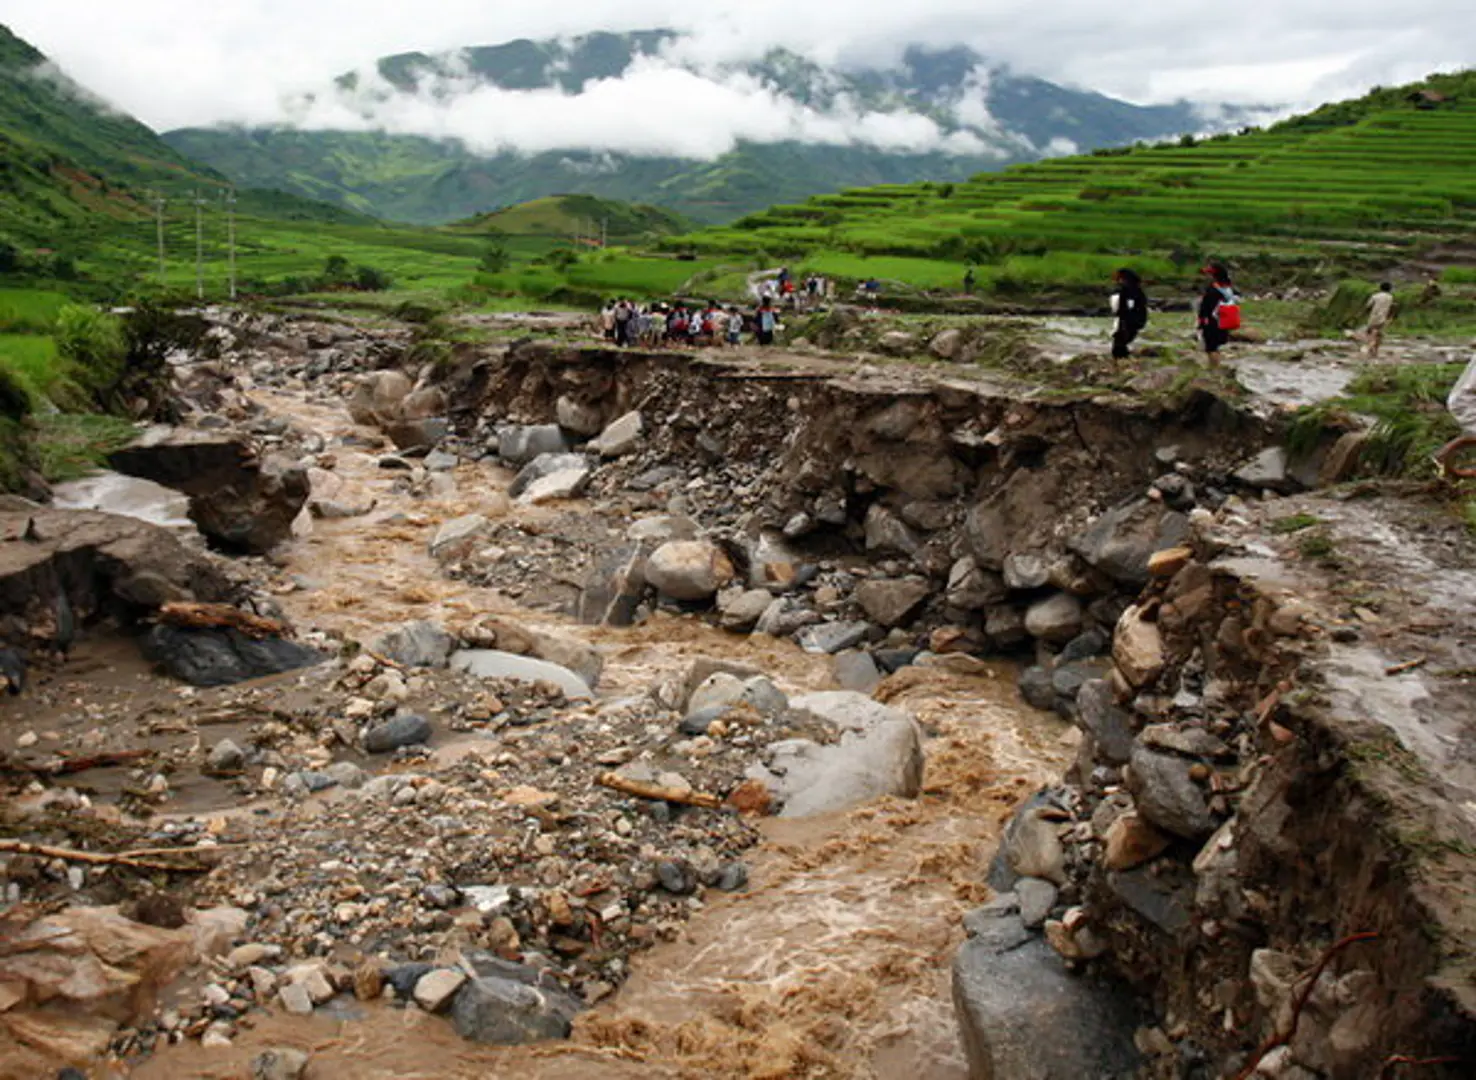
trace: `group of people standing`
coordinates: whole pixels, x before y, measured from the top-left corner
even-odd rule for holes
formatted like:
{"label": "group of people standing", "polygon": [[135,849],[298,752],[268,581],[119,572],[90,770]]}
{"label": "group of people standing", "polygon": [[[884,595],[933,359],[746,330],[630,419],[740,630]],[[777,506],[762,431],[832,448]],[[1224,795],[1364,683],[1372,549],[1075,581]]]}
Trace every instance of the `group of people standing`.
{"label": "group of people standing", "polygon": [[807,275],[802,281],[797,282],[789,268],[781,267],[777,275],[770,281],[763,282],[758,288],[760,302],[765,300],[800,311],[813,310],[831,297],[832,283],[825,277],[814,274]]}
{"label": "group of people standing", "polygon": [[656,303],[645,305],[623,298],[612,301],[601,309],[600,326],[604,338],[621,347],[659,348],[668,346],[685,347],[739,346],[751,324],[756,342],[761,345],[772,345],[779,323],[778,312],[771,299],[766,297],[749,316],[735,306],[722,307],[715,300],[702,305]]}
{"label": "group of people standing", "polygon": [[[1227,267],[1221,262],[1211,262],[1202,269],[1209,281],[1197,304],[1197,334],[1205,351],[1209,367],[1218,367],[1221,362],[1221,351],[1233,332],[1241,327],[1239,300]],[[1130,346],[1146,326],[1148,319],[1148,300],[1139,275],[1129,267],[1116,270],[1110,303],[1115,319],[1112,341],[1113,359],[1124,359],[1130,355]]]}

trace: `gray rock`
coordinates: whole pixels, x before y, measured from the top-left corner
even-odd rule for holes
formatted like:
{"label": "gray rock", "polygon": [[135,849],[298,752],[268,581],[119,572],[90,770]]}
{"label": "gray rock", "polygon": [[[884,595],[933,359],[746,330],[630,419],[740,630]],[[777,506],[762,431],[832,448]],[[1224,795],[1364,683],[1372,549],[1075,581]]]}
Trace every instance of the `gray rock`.
{"label": "gray rock", "polygon": [[438,623],[422,620],[397,627],[378,638],[373,646],[374,651],[406,667],[415,668],[444,668],[457,644],[456,639]]}
{"label": "gray rock", "polygon": [[909,622],[927,601],[933,590],[928,580],[918,577],[910,577],[901,580],[871,579],[863,582],[855,590],[854,597],[871,620],[884,628],[892,628]]}
{"label": "gray rock", "polygon": [[875,662],[867,652],[856,650],[849,650],[836,655],[834,661],[835,679],[842,689],[869,695],[881,682],[882,676]]}
{"label": "gray rock", "polygon": [[1052,672],[1042,665],[1033,665],[1022,672],[1018,681],[1018,687],[1022,697],[1034,708],[1045,710],[1054,710],[1056,695],[1052,682]]}
{"label": "gray rock", "polygon": [[726,892],[736,892],[746,887],[749,880],[749,872],[747,866],[741,862],[731,862],[724,865],[720,871],[716,886],[720,890]]}
{"label": "gray rock", "polygon": [[1124,904],[1165,933],[1177,934],[1191,926],[1194,895],[1192,875],[1184,868],[1178,867],[1178,873],[1157,873],[1147,867],[1106,873],[1107,886]]}
{"label": "gray rock", "polygon": [[1043,926],[1056,902],[1058,895],[1057,885],[1040,878],[1024,877],[1016,885],[1016,892],[1020,909],[1020,917],[1024,926],[1030,929],[1038,929]]}
{"label": "gray rock", "polygon": [[987,884],[999,894],[1013,890],[1021,876],[1033,876],[1056,882],[1064,880],[1057,866],[1064,868],[1064,851],[1049,819],[1061,815],[1056,796],[1050,788],[1036,793],[1020,805],[1006,826],[998,849],[989,867]]}
{"label": "gray rock", "polygon": [[427,455],[423,463],[424,467],[431,472],[444,472],[454,470],[460,462],[456,455],[437,450]]}
{"label": "gray rock", "polygon": [[326,655],[301,644],[276,638],[256,639],[233,629],[193,629],[157,624],[140,641],[141,651],[150,662],[160,665],[172,676],[197,687],[218,687],[314,666],[328,660]]}
{"label": "gray rock", "polygon": [[1191,762],[1179,757],[1154,751],[1139,745],[1131,753],[1127,785],[1139,811],[1145,819],[1171,833],[1191,839],[1203,838],[1215,830],[1217,824],[1202,790],[1190,776]]}
{"label": "gray rock", "polygon": [[1166,724],[1154,724],[1144,728],[1139,738],[1143,745],[1154,749],[1163,750],[1193,758],[1219,759],[1233,757],[1233,751],[1226,743],[1203,729],[1191,727],[1180,728]]}
{"label": "gray rock", "polygon": [[696,891],[697,883],[691,869],[685,862],[672,860],[663,860],[657,863],[656,872],[662,888],[675,895],[683,896],[691,894]]}
{"label": "gray rock", "polygon": [[223,739],[212,748],[207,757],[207,769],[215,773],[236,772],[243,768],[245,763],[245,753],[241,748],[229,739]]}
{"label": "gray rock", "polygon": [[455,1029],[461,1037],[474,1042],[500,1044],[520,1044],[568,1037],[581,1006],[577,999],[562,991],[548,986],[534,986],[508,978],[480,977],[468,982],[458,993],[452,1006],[451,1015]]}
{"label": "gray rock", "polygon": [[309,1062],[309,1055],[302,1051],[289,1048],[272,1048],[257,1054],[251,1064],[251,1080],[301,1080]]}
{"label": "gray rock", "polygon": [[639,411],[632,411],[609,424],[595,441],[594,446],[601,456],[610,458],[623,456],[634,451],[639,445],[644,432],[643,418]]}
{"label": "gray rock", "polygon": [[1049,643],[1062,644],[1070,641],[1080,633],[1083,624],[1084,610],[1081,601],[1075,596],[1068,593],[1058,593],[1029,605],[1025,615],[1025,627],[1030,636]]}
{"label": "gray rock", "polygon": [[402,714],[376,725],[364,733],[363,742],[365,750],[371,753],[387,753],[404,746],[423,744],[429,741],[432,735],[432,726],[425,718],[412,714]]}
{"label": "gray rock", "polygon": [[1072,541],[1072,547],[1088,564],[1121,583],[1142,586],[1149,580],[1148,559],[1154,552],[1182,544],[1188,538],[1189,528],[1187,516],[1147,499],[1139,499],[1114,509],[1103,515],[1079,537]]}
{"label": "gray rock", "polygon": [[801,817],[844,810],[887,795],[914,797],[921,791],[924,763],[920,732],[909,716],[858,693],[841,691],[805,695],[791,701],[792,708],[833,724],[843,732],[838,742],[825,746],[794,739],[783,752],[776,753],[770,767],[779,775],[778,794],[784,801],[781,817]]}
{"label": "gray rock", "polygon": [[362,788],[367,782],[367,774],[358,766],[350,761],[332,763],[323,770],[323,774],[330,778],[338,785],[350,790]]}
{"label": "gray rock", "polygon": [[[1115,1080],[1135,1075],[1140,1061],[1132,1037],[1141,1020],[1132,1007],[1132,995],[1123,988],[1069,973],[1055,951],[1039,937],[1011,946],[1012,935],[995,941],[983,933],[964,942],[953,964],[953,999],[972,1078],[986,1080]],[[1003,916],[1005,922],[1018,916]]]}
{"label": "gray rock", "polygon": [[467,980],[466,974],[459,970],[442,968],[425,973],[416,983],[413,992],[414,999],[421,1008],[430,1013],[438,1013],[448,1007]]}
{"label": "gray rock", "polygon": [[507,679],[529,683],[545,682],[554,684],[570,699],[592,699],[593,695],[587,683],[568,668],[546,661],[495,650],[464,650],[451,655],[450,664],[454,670],[464,671],[481,678],[492,679]]}
{"label": "gray rock", "polygon": [[563,469],[541,477],[529,484],[517,499],[518,503],[524,505],[538,505],[548,502],[578,498],[584,493],[593,475],[593,469],[587,462],[576,466]]}
{"label": "gray rock", "polygon": [[1016,590],[1032,590],[1045,586],[1050,579],[1050,564],[1041,556],[1030,554],[1011,554],[1003,560],[1003,580],[1008,588]]}
{"label": "gray rock", "polygon": [[451,520],[441,526],[429,546],[429,553],[436,558],[454,558],[465,552],[475,540],[484,534],[490,526],[490,520],[479,514],[472,514]]}
{"label": "gray rock", "polygon": [[977,565],[984,569],[998,572],[1002,570],[1004,559],[1009,553],[1011,533],[1006,512],[999,499],[989,499],[974,506],[969,512],[965,520],[965,536]]}
{"label": "gray rock", "polygon": [[1029,637],[1025,624],[1024,612],[1014,606],[1000,605],[988,609],[985,616],[985,633],[996,647],[1006,649],[1018,646],[1026,642]]}
{"label": "gray rock", "polygon": [[536,482],[560,473],[582,471],[586,476],[591,472],[590,459],[583,454],[560,452],[540,455],[522,467],[508,489],[508,494],[514,498],[520,497]]}
{"label": "gray rock", "polygon": [[869,508],[865,521],[865,545],[868,552],[875,554],[889,553],[911,555],[920,550],[921,542],[916,535],[901,519],[880,503],[875,503]]}
{"label": "gray rock", "polygon": [[1067,664],[1103,655],[1110,650],[1111,636],[1098,628],[1090,628],[1068,642],[1057,657],[1057,664]]}
{"label": "gray rock", "polygon": [[601,411],[595,406],[583,403],[565,394],[557,400],[555,409],[557,422],[560,427],[579,436],[592,437],[599,434],[604,426]]}
{"label": "gray rock", "polygon": [[534,425],[530,426],[512,426],[501,430],[499,434],[499,456],[509,464],[520,466],[525,465],[541,455],[563,453],[569,451],[569,445],[558,425]]}
{"label": "gray rock", "polygon": [[751,632],[774,599],[771,593],[764,589],[750,589],[738,593],[730,598],[719,597],[719,624],[722,629],[736,633]]}
{"label": "gray rock", "polygon": [[982,945],[997,953],[1009,951],[1027,943],[1038,935],[1025,926],[1020,916],[1018,899],[1012,891],[998,895],[990,904],[966,914],[963,921],[967,937],[980,939]]}
{"label": "gray rock", "polygon": [[919,344],[916,336],[905,331],[893,330],[884,333],[877,339],[877,349],[886,355],[893,356],[908,356],[916,354],[919,349]]}
{"label": "gray rock", "polygon": [[1240,483],[1258,490],[1267,489],[1280,492],[1294,491],[1299,485],[1289,476],[1289,455],[1285,447],[1269,447],[1236,470],[1233,476]]}
{"label": "gray rock", "polygon": [[929,352],[937,358],[951,361],[957,359],[963,344],[964,335],[961,329],[955,327],[942,330],[931,339],[928,346]]}
{"label": "gray rock", "polygon": [[1092,736],[1098,762],[1116,766],[1126,764],[1131,757],[1135,735],[1133,722],[1129,713],[1117,705],[1109,682],[1105,679],[1097,679],[1083,683],[1077,694],[1077,720],[1082,729]]}
{"label": "gray rock", "polygon": [[711,541],[696,540],[692,541],[673,541],[663,544],[652,553],[645,567],[645,580],[665,596],[681,601],[701,601],[710,599],[734,578],[735,570],[725,551]]}
{"label": "gray rock", "polygon": [[789,706],[788,698],[765,676],[740,677],[720,670],[708,677],[690,694],[686,706],[689,714],[716,707],[729,708],[740,703],[751,705],[762,715],[772,718],[782,714]]}
{"label": "gray rock", "polygon": [[893,674],[905,667],[912,665],[921,654],[921,650],[914,648],[896,648],[894,649],[878,649],[872,654],[877,666],[885,674]]}
{"label": "gray rock", "polygon": [[1056,699],[1055,708],[1065,717],[1074,719],[1080,688],[1087,682],[1104,678],[1110,673],[1111,663],[1103,658],[1062,664],[1058,661],[1051,673],[1051,685]]}
{"label": "gray rock", "polygon": [[681,515],[662,515],[660,516],[644,518],[632,523],[626,532],[627,539],[634,541],[654,541],[659,543],[671,540],[691,540],[697,538],[700,530],[697,524],[688,517]]}
{"label": "gray rock", "polygon": [[804,650],[812,653],[833,654],[855,647],[865,641],[871,632],[870,624],[863,622],[832,622],[806,627],[795,638]]}

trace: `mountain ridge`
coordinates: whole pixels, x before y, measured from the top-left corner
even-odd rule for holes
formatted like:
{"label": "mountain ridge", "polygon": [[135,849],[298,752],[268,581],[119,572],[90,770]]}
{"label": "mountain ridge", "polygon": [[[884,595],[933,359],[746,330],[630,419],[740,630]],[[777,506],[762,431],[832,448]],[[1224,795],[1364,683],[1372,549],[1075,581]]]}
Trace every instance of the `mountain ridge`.
{"label": "mountain ridge", "polygon": [[[391,55],[291,104],[298,125],[179,129],[164,134],[170,145],[239,181],[276,187],[391,219],[431,225],[453,221],[563,191],[652,203],[707,222],[729,220],[771,204],[863,184],[962,180],[982,171],[1050,155],[1168,137],[1207,127],[1205,115],[1191,104],[1139,106],[1012,72],[968,48],[908,48],[891,68],[828,68],[781,48],[746,63],[698,64],[682,57],[683,38],[671,30],[596,34],[566,39],[526,39],[435,54],[414,52]],[[761,104],[788,111],[801,132],[761,139],[736,128],[724,153],[694,155],[677,142],[668,152],[621,152],[621,131],[599,132],[606,146],[571,136],[569,145],[519,152],[497,141],[498,113],[525,103],[515,95],[554,95],[560,105],[580,105],[616,80],[648,76],[654,67],[699,76],[731,95],[764,95]],[[397,108],[409,102],[451,117],[472,95],[492,95],[486,123],[467,121],[465,137],[435,137],[398,130]],[[355,117],[362,130],[314,126],[324,115]]]}

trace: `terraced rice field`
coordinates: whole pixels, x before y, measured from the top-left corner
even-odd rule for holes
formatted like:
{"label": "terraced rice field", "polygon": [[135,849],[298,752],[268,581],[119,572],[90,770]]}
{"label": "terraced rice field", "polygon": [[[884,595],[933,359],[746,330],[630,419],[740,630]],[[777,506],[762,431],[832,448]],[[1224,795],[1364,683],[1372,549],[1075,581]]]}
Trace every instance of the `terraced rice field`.
{"label": "terraced rice field", "polygon": [[702,255],[769,255],[799,263],[859,268],[869,260],[914,260],[918,274],[903,279],[924,288],[945,277],[957,281],[964,263],[977,264],[981,288],[998,281],[1097,281],[1126,255],[1152,273],[1188,269],[1208,254],[1275,260],[1291,268],[1359,257],[1366,262],[1393,261],[1441,241],[1476,239],[1476,73],[1430,79],[1442,101],[1424,101],[1412,87],[1335,105],[1273,128],[1183,145],[1140,147],[1020,166],[958,184],[891,185],[816,197],[803,204],[777,206],[723,228],[708,229],[679,239],[682,247]]}

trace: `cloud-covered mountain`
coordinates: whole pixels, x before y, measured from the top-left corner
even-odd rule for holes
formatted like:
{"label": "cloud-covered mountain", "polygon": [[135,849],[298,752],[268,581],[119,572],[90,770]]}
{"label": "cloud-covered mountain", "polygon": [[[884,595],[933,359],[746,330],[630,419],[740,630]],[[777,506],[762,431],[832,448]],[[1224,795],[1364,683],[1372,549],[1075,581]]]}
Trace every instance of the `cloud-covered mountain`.
{"label": "cloud-covered mountain", "polygon": [[1188,104],[1144,107],[1010,72],[968,48],[907,49],[891,67],[828,67],[779,48],[749,61],[708,59],[696,39],[659,30],[542,41],[523,40],[435,55],[409,53],[392,56],[288,104],[289,123],[269,128],[185,129],[167,134],[170,144],[245,183],[279,187],[391,218],[423,222],[448,221],[534,197],[570,191],[658,202],[701,219],[727,219],[771,203],[861,184],[957,179],[1009,163],[1217,127],[1204,109]]}

